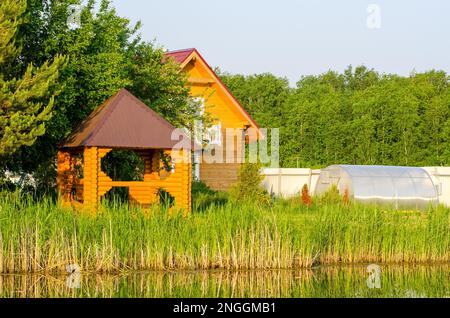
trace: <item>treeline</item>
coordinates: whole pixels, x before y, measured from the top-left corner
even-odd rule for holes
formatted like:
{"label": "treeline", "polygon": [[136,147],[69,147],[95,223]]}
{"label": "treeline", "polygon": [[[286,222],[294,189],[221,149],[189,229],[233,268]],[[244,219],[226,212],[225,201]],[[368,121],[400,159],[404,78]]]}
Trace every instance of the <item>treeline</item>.
{"label": "treeline", "polygon": [[342,74],[331,71],[317,76],[305,76],[298,81],[295,88],[290,88],[287,80],[270,74],[265,74],[249,76],[221,74],[223,80],[244,106],[262,127],[280,127],[280,159],[282,167],[321,167],[333,164],[369,164],[421,166],[450,165],[450,76],[442,71],[431,71],[424,73],[413,73],[407,77],[379,73],[362,66],[354,68],[350,67]]}

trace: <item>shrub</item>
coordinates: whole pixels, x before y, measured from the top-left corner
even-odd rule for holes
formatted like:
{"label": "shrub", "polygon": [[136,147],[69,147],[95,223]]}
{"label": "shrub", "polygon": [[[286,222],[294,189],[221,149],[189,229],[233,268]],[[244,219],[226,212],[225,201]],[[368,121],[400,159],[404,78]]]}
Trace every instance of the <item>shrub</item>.
{"label": "shrub", "polygon": [[312,199],[309,193],[309,190],[307,184],[304,184],[303,188],[302,186],[301,196],[301,200],[303,205],[310,206],[312,205]]}
{"label": "shrub", "polygon": [[200,181],[193,181],[192,186],[192,195],[193,207],[194,211],[203,211],[210,207],[216,207],[224,205],[228,202],[228,193],[220,191],[216,191],[210,188],[204,183]]}
{"label": "shrub", "polygon": [[345,188],[344,194],[342,198],[342,202],[346,205],[348,205],[350,202],[350,197],[348,188]]}
{"label": "shrub", "polygon": [[213,194],[218,192],[208,187],[204,182],[196,180],[195,179],[192,183],[192,196],[195,196],[199,194]]}
{"label": "shrub", "polygon": [[342,199],[338,189],[336,185],[333,184],[327,191],[320,196],[319,201],[322,204],[337,204],[342,202]]}
{"label": "shrub", "polygon": [[265,189],[263,189],[261,184],[264,177],[260,173],[261,164],[252,163],[243,163],[240,169],[237,183],[231,187],[229,192],[231,201],[236,202],[240,202],[251,201],[257,203],[268,204],[271,202],[271,198]]}

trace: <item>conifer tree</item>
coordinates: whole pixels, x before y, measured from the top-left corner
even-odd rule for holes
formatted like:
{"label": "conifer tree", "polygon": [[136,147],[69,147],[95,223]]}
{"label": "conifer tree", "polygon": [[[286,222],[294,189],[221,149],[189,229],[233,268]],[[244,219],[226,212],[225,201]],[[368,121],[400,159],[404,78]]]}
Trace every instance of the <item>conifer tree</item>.
{"label": "conifer tree", "polygon": [[21,17],[26,7],[26,0],[3,0],[0,4],[0,156],[12,153],[22,146],[33,144],[37,138],[45,133],[45,123],[51,118],[54,101],[53,85],[57,82],[59,69],[65,62],[65,57],[57,55],[51,64],[48,60],[39,67],[31,64],[24,66],[25,72],[19,76],[12,71],[21,63],[20,48],[16,46],[15,37],[18,27],[22,21]]}

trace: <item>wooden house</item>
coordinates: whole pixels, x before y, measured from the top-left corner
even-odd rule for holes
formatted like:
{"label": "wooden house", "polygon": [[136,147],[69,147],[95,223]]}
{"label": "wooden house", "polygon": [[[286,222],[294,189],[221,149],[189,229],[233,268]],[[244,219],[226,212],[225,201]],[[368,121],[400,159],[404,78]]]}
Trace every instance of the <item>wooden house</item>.
{"label": "wooden house", "polygon": [[[209,129],[210,134],[209,143],[222,150],[223,158],[220,162],[212,162],[203,160],[202,151],[197,151],[194,155],[194,176],[205,183],[210,187],[217,190],[225,190],[237,181],[238,173],[242,160],[242,150],[239,145],[244,137],[243,134],[234,136],[235,140],[235,144],[232,155],[225,149],[226,133],[226,128],[241,129],[244,131],[252,127],[256,133],[255,139],[261,138],[262,135],[257,124],[246,111],[239,102],[227,88],[214,71],[196,49],[189,49],[167,52],[166,57],[171,58],[180,65],[181,70],[187,73],[188,83],[192,96],[201,100],[205,112],[208,112],[214,120],[213,126]],[[234,160],[230,160],[231,155]]]}

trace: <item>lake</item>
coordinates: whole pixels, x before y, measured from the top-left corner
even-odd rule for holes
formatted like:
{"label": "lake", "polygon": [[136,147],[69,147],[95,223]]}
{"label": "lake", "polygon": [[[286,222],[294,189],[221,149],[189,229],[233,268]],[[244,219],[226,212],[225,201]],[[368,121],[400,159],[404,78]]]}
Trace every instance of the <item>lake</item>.
{"label": "lake", "polygon": [[105,274],[74,273],[70,275],[56,276],[39,274],[29,275],[0,275],[0,297],[109,297],[137,297],[141,298],[166,297],[235,297],[239,298],[256,297],[281,297],[285,298],[322,297],[450,297],[450,265],[390,266],[366,265],[362,266],[319,267],[309,270],[288,271],[284,270],[227,272],[217,271],[185,272],[136,272],[113,275]]}

